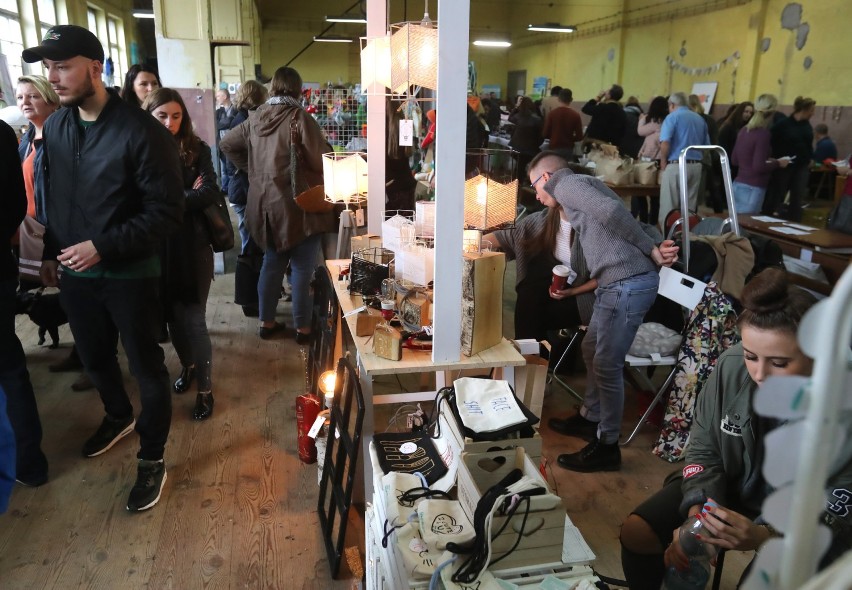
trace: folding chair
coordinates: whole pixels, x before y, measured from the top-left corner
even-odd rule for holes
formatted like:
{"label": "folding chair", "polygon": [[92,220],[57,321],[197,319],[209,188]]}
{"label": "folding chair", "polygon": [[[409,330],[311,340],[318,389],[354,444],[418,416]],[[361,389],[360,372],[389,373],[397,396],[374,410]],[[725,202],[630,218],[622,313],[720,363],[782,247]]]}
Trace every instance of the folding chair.
{"label": "folding chair", "polygon": [[[672,355],[661,356],[657,354],[650,357],[640,357],[628,354],[625,360],[625,366],[631,370],[643,388],[654,392],[655,387],[644,371],[646,367],[669,366],[669,372],[661,387],[656,392],[655,396],[627,439],[620,444],[624,446],[630,443],[654,408],[661,400],[669,388],[674,377],[677,366],[677,360],[680,346],[677,351]],[[658,294],[674,301],[690,312],[695,309],[703,296],[706,284],[689,276],[667,267],[662,267],[660,273],[660,281],[658,289]],[[681,336],[685,338],[691,325],[687,322],[684,326]]]}
{"label": "folding chair", "polygon": [[568,356],[570,351],[580,344],[587,331],[587,326],[580,324],[573,332],[568,344],[562,353],[559,359],[552,369],[547,379],[547,383],[549,384],[555,381],[569,392],[573,396],[582,402],[584,397],[577,392],[566,382],[559,377],[558,372],[559,369]]}

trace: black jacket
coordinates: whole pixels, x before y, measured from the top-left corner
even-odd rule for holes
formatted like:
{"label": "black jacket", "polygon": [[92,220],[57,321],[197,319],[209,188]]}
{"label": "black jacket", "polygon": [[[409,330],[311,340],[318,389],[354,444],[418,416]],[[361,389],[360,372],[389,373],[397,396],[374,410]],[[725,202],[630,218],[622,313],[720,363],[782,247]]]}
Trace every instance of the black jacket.
{"label": "black jacket", "polygon": [[121,268],[127,262],[142,260],[158,253],[161,241],[180,226],[184,208],[182,173],[177,144],[163,125],[148,113],[121,100],[115,92],[110,91],[109,100],[94,124],[84,131],[80,128],[78,108],[63,108],[49,117],[43,129],[47,224],[45,239],[44,260],[55,260],[61,249],[91,239],[101,258],[103,269]]}
{"label": "black jacket", "polygon": [[18,229],[26,213],[27,202],[20,160],[17,151],[17,139],[14,132],[10,126],[4,122],[0,121],[0,178],[3,188],[0,192],[0,208],[2,212],[0,216],[0,238],[3,244],[3,249],[0,253],[0,280],[15,279],[18,273],[16,261],[10,246],[10,241]]}
{"label": "black jacket", "polygon": [[624,135],[627,123],[625,112],[619,103],[610,101],[600,102],[592,99],[583,106],[582,112],[592,117],[586,130],[586,137],[603,141],[618,146]]}

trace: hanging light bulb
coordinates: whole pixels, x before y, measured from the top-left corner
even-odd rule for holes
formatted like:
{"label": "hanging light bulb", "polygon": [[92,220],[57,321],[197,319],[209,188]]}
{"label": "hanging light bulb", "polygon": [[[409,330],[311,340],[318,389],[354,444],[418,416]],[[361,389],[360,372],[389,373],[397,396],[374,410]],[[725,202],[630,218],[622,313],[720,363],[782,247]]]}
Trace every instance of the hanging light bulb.
{"label": "hanging light bulb", "polygon": [[328,370],[321,374],[319,380],[319,389],[323,392],[325,401],[325,406],[330,408],[332,404],[336,385],[336,372],[332,370]]}

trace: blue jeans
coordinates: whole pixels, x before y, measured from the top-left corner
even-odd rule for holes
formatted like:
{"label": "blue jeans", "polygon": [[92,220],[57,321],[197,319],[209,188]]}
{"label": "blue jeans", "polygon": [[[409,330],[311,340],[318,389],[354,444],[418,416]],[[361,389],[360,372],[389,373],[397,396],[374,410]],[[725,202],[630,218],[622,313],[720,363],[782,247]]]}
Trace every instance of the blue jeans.
{"label": "blue jeans", "polygon": [[295,329],[311,327],[312,300],[310,294],[310,279],[320,259],[321,243],[321,234],[316,234],[309,237],[293,248],[284,252],[276,252],[273,247],[266,247],[258,283],[259,319],[263,322],[270,322],[274,321],[283,280],[288,264],[291,270],[290,282],[292,289],[292,312]]}
{"label": "blue jeans", "polygon": [[737,214],[759,214],[761,210],[766,192],[766,188],[756,187],[736,181],[732,183],[734,201]]}
{"label": "blue jeans", "polygon": [[245,255],[247,246],[250,239],[250,234],[247,227],[246,228],[245,215],[246,205],[236,205],[232,204],[231,206],[238,217],[238,231],[241,241],[241,246],[240,255]]}
{"label": "blue jeans", "polygon": [[[17,467],[11,474],[23,480],[38,480],[47,476],[48,466],[47,460],[41,449],[42,430],[35,397],[26,364],[26,359],[22,345],[15,332],[15,295],[18,284],[17,278],[0,280],[0,385],[5,395],[6,399],[3,409],[14,433],[14,444],[12,448],[16,450],[16,459],[14,463]],[[0,486],[4,477],[0,474]],[[5,444],[0,439],[0,448]]]}
{"label": "blue jeans", "polygon": [[0,515],[6,511],[16,476],[16,448],[14,434],[6,412],[6,398],[2,384],[0,384]]}
{"label": "blue jeans", "polygon": [[599,287],[596,291],[596,297],[591,320],[582,345],[582,350],[587,370],[587,385],[585,398],[580,413],[589,420],[598,421],[598,437],[602,443],[611,444],[618,441],[623,414],[624,392],[623,374],[625,358],[646,313],[656,298],[660,275],[656,272],[647,272]]}

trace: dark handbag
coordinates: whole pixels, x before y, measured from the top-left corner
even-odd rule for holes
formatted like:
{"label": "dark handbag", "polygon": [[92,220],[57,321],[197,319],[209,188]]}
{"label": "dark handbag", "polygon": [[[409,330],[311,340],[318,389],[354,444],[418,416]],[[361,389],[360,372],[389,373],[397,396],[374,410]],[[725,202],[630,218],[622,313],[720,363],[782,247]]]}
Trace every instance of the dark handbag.
{"label": "dark handbag", "polygon": [[314,172],[306,166],[305,148],[301,140],[301,136],[295,116],[290,123],[291,155],[290,166],[292,191],[295,202],[302,210],[308,213],[327,213],[333,209],[334,204],[325,200],[323,180],[322,174]]}
{"label": "dark handbag", "polygon": [[204,218],[214,252],[223,252],[232,249],[235,244],[235,239],[234,232],[224,194],[217,190],[215,194],[215,202],[203,209]]}
{"label": "dark handbag", "polygon": [[835,206],[830,215],[827,224],[827,229],[833,230],[852,235],[852,195],[843,195],[839,203]]}
{"label": "dark handbag", "polygon": [[349,289],[350,293],[358,293],[364,295],[375,295],[381,292],[382,282],[390,276],[390,264],[394,258],[394,252],[381,248],[368,248],[353,253],[350,266],[350,284]]}
{"label": "dark handbag", "polygon": [[20,228],[19,237],[19,255],[18,264],[20,277],[28,281],[41,283],[40,272],[44,247],[44,240],[45,226],[30,216],[25,216]]}

